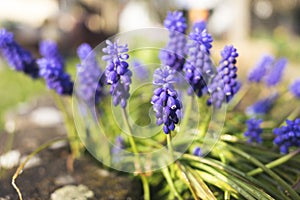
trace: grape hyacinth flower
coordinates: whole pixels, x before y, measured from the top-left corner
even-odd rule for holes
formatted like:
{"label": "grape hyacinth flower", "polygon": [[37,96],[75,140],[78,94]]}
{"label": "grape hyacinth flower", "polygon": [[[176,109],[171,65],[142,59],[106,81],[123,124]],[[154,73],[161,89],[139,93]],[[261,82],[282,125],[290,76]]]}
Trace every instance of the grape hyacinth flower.
{"label": "grape hyacinth flower", "polygon": [[278,145],[280,148],[280,152],[284,154],[288,153],[289,152],[289,148],[293,146],[298,147],[300,147],[300,118],[298,118],[293,121],[291,120],[286,120],[286,126],[283,126],[279,128],[275,128],[273,131],[273,132],[276,136],[276,138],[274,140],[274,144]]}
{"label": "grape hyacinth flower", "polygon": [[223,102],[228,103],[238,91],[240,88],[240,84],[236,79],[237,75],[236,58],[238,55],[236,48],[235,48],[231,45],[229,46],[225,46],[225,47],[221,53],[222,58],[217,69],[217,73],[208,87],[208,90],[211,95],[207,102],[208,105],[213,105],[219,108],[221,107]]}
{"label": "grape hyacinth flower", "polygon": [[179,124],[179,116],[181,116],[181,109],[182,107],[181,102],[178,98],[177,92],[174,88],[173,83],[177,83],[177,79],[175,75],[176,71],[168,66],[163,66],[163,67],[156,69],[154,73],[154,79],[153,84],[158,87],[154,90],[154,94],[151,100],[151,104],[153,104],[153,108],[156,114],[157,121],[157,125],[164,124],[163,129],[164,133],[168,134],[175,129],[175,124]]}
{"label": "grape hyacinth flower", "polygon": [[117,41],[113,43],[107,39],[106,41],[107,47],[103,48],[103,52],[107,54],[102,57],[102,59],[107,62],[105,73],[106,79],[106,83],[111,85],[110,92],[113,98],[113,103],[116,107],[119,103],[123,109],[127,104],[127,100],[130,96],[129,92],[130,88],[132,72],[128,68],[129,65],[126,61],[129,57],[128,53],[127,55],[128,49],[127,45],[119,45]]}
{"label": "grape hyacinth flower", "polygon": [[266,74],[265,80],[265,84],[266,82],[267,86],[272,87],[270,86],[275,86],[280,82],[283,75],[283,72],[287,64],[287,59],[285,58],[281,58],[279,59],[278,59],[274,66],[270,69],[270,71],[267,76]]}
{"label": "grape hyacinth flower", "polygon": [[135,59],[132,61],[132,65],[133,71],[137,78],[141,81],[146,80],[149,76],[149,72],[143,65],[139,60]]}
{"label": "grape hyacinth flower", "polygon": [[258,101],[251,106],[247,107],[246,112],[247,114],[252,115],[263,115],[268,113],[272,108],[274,104],[274,103],[278,97],[279,96],[277,92],[269,97]]}
{"label": "grape hyacinth flower", "polygon": [[33,78],[38,78],[39,74],[39,69],[32,55],[28,51],[23,48],[14,40],[14,36],[13,33],[9,32],[5,29],[0,29],[0,50],[3,56],[7,61],[12,68],[17,71],[22,71],[26,74],[31,76]]}
{"label": "grape hyacinth flower", "polygon": [[118,135],[115,139],[114,144],[113,148],[112,146],[111,152],[113,156],[113,162],[116,163],[120,162],[122,158],[121,159],[121,155],[125,148],[124,140],[123,137],[119,136]]}
{"label": "grape hyacinth flower", "polygon": [[202,155],[202,151],[200,147],[196,146],[198,147],[195,147],[193,151],[193,155],[200,157],[204,156]]}
{"label": "grape hyacinth flower", "polygon": [[300,79],[299,79],[295,81],[290,85],[289,89],[292,94],[297,98],[300,98]]}
{"label": "grape hyacinth flower", "polygon": [[207,25],[206,21],[202,21],[204,20],[196,22],[193,24],[192,30],[194,30],[198,29],[199,31],[200,32],[201,32],[206,29]]}
{"label": "grape hyacinth flower", "polygon": [[184,62],[184,58],[186,54],[185,45],[186,47],[186,39],[185,34],[187,27],[186,19],[184,18],[183,13],[178,11],[173,11],[175,12],[169,12],[164,22],[164,26],[169,30],[169,41],[166,47],[160,52],[159,57],[163,65],[167,65],[174,69],[178,71],[181,71],[183,67]]}
{"label": "grape hyacinth flower", "polygon": [[267,73],[270,68],[271,67],[273,62],[274,62],[274,58],[272,56],[268,55],[264,55],[259,61],[253,69],[249,72],[248,77],[248,81],[250,82],[254,82],[259,83]]}
{"label": "grape hyacinth flower", "polygon": [[57,65],[64,66],[64,60],[60,53],[57,44],[53,41],[49,40],[45,40],[41,42],[39,46],[39,51],[42,56],[47,59],[51,59],[55,60],[56,63],[57,61]]}
{"label": "grape hyacinth flower", "polygon": [[[52,41],[51,43],[45,42],[47,43],[42,43],[40,46],[40,53],[46,55],[46,57],[41,58],[37,60],[37,63],[39,67],[40,71],[39,70],[39,75],[44,78],[49,89],[51,89],[55,90],[58,94],[63,95],[72,95],[73,89],[73,83],[71,80],[70,75],[65,72],[63,63],[61,60],[62,56],[50,56],[48,54],[44,54],[48,46],[50,51],[53,50],[53,45]],[[57,53],[58,55],[58,50]]]}
{"label": "grape hyacinth flower", "polygon": [[184,65],[183,70],[185,73],[185,77],[189,84],[190,84],[190,88],[188,90],[188,94],[191,95],[194,93],[199,97],[206,93],[207,89],[207,84],[209,80],[212,76],[214,72],[212,63],[210,57],[210,48],[212,47],[211,43],[213,40],[210,34],[208,34],[206,29],[200,29],[197,27],[190,33],[189,38],[191,43],[187,45],[188,49],[188,59]]}
{"label": "grape hyacinth flower", "polygon": [[97,104],[99,103],[101,94],[102,94],[101,89],[102,91],[102,85],[100,77],[102,73],[99,65],[97,61],[96,56],[92,49],[90,45],[86,43],[83,43],[78,47],[77,52],[78,56],[81,60],[81,64],[77,65],[77,74],[78,78],[80,85],[79,83],[78,93],[82,99],[86,102],[93,104],[91,105]]}
{"label": "grape hyacinth flower", "polygon": [[262,124],[262,119],[258,119],[252,118],[246,121],[247,126],[247,130],[244,134],[244,136],[248,138],[248,142],[251,143],[255,142],[258,143],[262,143],[262,138],[259,136],[262,134],[263,130],[260,126],[261,122]]}

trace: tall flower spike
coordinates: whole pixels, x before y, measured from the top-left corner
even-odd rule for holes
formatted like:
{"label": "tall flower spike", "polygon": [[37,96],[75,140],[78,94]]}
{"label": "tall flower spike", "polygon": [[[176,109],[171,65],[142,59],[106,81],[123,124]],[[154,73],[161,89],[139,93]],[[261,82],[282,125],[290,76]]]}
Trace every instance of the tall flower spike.
{"label": "tall flower spike", "polygon": [[263,130],[260,126],[261,122],[262,124],[262,119],[258,119],[252,118],[246,121],[247,125],[247,130],[244,134],[244,136],[248,138],[248,142],[250,143],[257,142],[255,143],[260,143],[262,142],[262,138],[260,136],[263,131]]}
{"label": "tall flower spike", "polygon": [[292,94],[297,98],[300,98],[300,79],[299,79],[295,81],[290,85],[289,89]]}
{"label": "tall flower spike", "polygon": [[60,53],[57,44],[53,41],[49,40],[45,40],[41,42],[39,48],[40,53],[44,58],[48,59],[52,59],[59,63],[56,64],[64,67],[64,60]]}
{"label": "tall flower spike", "polygon": [[12,68],[17,71],[22,71],[26,74],[30,75],[33,78],[37,78],[39,74],[39,69],[33,57],[28,51],[23,48],[14,40],[14,36],[13,33],[9,32],[5,29],[0,29],[0,50],[3,56],[7,61]]}
{"label": "tall flower spike", "polygon": [[265,76],[272,65],[273,61],[274,63],[274,58],[272,56],[268,55],[264,55],[259,61],[253,69],[249,72],[248,77],[248,81],[251,82],[255,82],[257,83],[261,81],[264,76]]}
{"label": "tall flower spike", "polygon": [[169,41],[167,45],[164,49],[160,51],[159,57],[163,65],[167,65],[176,70],[181,71],[183,67],[184,62],[184,58],[186,54],[185,45],[186,47],[186,39],[185,34],[187,27],[186,19],[184,17],[182,12],[175,11],[173,12],[169,12],[164,22],[165,27],[169,30]]}
{"label": "tall flower spike", "polygon": [[269,87],[274,86],[275,86],[281,81],[283,74],[285,68],[287,64],[287,59],[285,58],[281,58],[279,59],[278,59],[274,66],[270,69],[270,71],[266,77],[265,78],[265,82]]}
{"label": "tall flower spike", "polygon": [[[40,48],[40,53],[45,55],[46,55],[46,57],[38,59],[37,61],[40,71],[39,70],[39,75],[44,78],[49,89],[51,89],[55,90],[58,94],[63,95],[72,95],[73,89],[73,83],[71,80],[70,75],[67,74],[64,70],[64,66],[62,60],[61,62],[62,57],[60,56],[52,56],[43,53],[46,53],[42,51],[47,51],[47,46],[51,49],[48,50],[51,51],[53,46],[52,45],[42,45],[41,43]],[[58,55],[58,50],[57,53]]]}
{"label": "tall flower spike", "polygon": [[81,64],[77,65],[77,75],[80,85],[79,83],[78,93],[82,99],[86,102],[92,105],[99,103],[101,94],[102,94],[102,83],[100,77],[102,73],[99,65],[97,61],[95,53],[93,52],[91,47],[89,44],[83,43],[78,47],[77,52],[78,56],[81,60]]}
{"label": "tall flower spike", "polygon": [[184,65],[183,70],[185,73],[185,79],[189,82],[190,86],[188,90],[188,94],[191,95],[194,93],[199,97],[206,93],[207,89],[207,84],[209,80],[212,76],[214,71],[213,69],[213,65],[210,58],[210,48],[212,47],[211,43],[213,40],[210,34],[208,34],[206,29],[201,29],[196,26],[190,34],[189,37],[190,44],[187,45],[188,49],[188,59]]}
{"label": "tall flower spike", "polygon": [[208,90],[211,96],[208,100],[207,104],[209,105],[213,105],[219,108],[222,106],[222,103],[228,103],[238,91],[240,88],[240,84],[236,79],[237,75],[236,58],[238,55],[237,51],[232,45],[230,46],[225,46],[225,47],[221,53],[222,58],[217,69],[217,73],[208,87]]}
{"label": "tall flower spike", "polygon": [[283,126],[279,128],[275,128],[273,131],[273,132],[276,136],[276,138],[274,140],[274,144],[278,145],[280,148],[280,152],[284,154],[288,153],[289,152],[289,148],[293,146],[298,147],[300,147],[300,118],[297,119],[293,121],[289,120],[286,120],[286,126]]}
{"label": "tall flower spike", "polygon": [[110,92],[113,98],[113,103],[116,107],[119,103],[123,109],[127,104],[127,100],[130,96],[129,92],[130,88],[132,72],[128,68],[129,64],[125,61],[129,58],[127,45],[119,45],[117,41],[113,43],[108,40],[106,41],[107,47],[103,48],[103,52],[107,54],[102,57],[102,59],[107,62],[105,73],[106,79],[106,83],[111,85]]}
{"label": "tall flower spike", "polygon": [[175,124],[179,124],[179,116],[181,116],[181,110],[182,106],[177,94],[176,90],[175,90],[173,85],[177,80],[175,76],[175,71],[168,66],[163,66],[163,67],[156,69],[154,73],[154,79],[153,84],[159,87],[154,90],[154,94],[151,100],[152,105],[153,103],[153,108],[156,114],[157,121],[157,125],[164,124],[163,131],[168,134],[175,129]]}
{"label": "tall flower spike", "polygon": [[246,112],[249,115],[263,115],[268,113],[272,108],[274,104],[274,103],[278,97],[279,96],[278,93],[274,93],[276,94],[273,94],[269,97],[258,101],[251,106],[247,107]]}

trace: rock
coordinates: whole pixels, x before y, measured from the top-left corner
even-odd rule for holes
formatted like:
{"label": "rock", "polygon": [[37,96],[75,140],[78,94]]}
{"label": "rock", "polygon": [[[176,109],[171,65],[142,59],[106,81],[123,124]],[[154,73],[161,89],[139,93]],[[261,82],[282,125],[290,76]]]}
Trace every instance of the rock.
{"label": "rock", "polygon": [[41,127],[46,127],[53,126],[57,125],[63,121],[62,118],[61,113],[56,109],[52,107],[40,107],[42,108],[38,108],[31,113],[30,116],[30,121],[35,124]]}
{"label": "rock", "polygon": [[75,182],[75,180],[72,176],[68,175],[62,175],[64,176],[59,176],[54,179],[54,183],[59,186],[67,185],[70,184],[74,184]]}
{"label": "rock", "polygon": [[21,153],[17,150],[12,150],[0,156],[0,170],[1,168],[10,169],[18,165],[20,160]]}
{"label": "rock", "polygon": [[86,200],[94,197],[94,193],[85,186],[83,185],[76,186],[72,185],[68,185],[66,186],[65,186],[56,190],[55,192],[51,194],[51,200]]}

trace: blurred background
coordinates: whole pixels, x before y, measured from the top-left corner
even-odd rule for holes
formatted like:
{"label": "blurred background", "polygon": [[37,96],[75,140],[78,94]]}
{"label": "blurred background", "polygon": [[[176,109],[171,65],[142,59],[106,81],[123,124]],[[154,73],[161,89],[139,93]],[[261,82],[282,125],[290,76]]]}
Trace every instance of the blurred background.
{"label": "blurred background", "polygon": [[[58,43],[61,53],[69,59],[68,68],[73,68],[78,61],[75,56],[76,48],[83,42],[87,42],[94,47],[107,38],[117,33],[145,27],[163,27],[163,21],[168,11],[179,10],[184,12],[189,24],[202,20],[206,20],[208,24],[208,29],[214,38],[212,53],[218,62],[219,52],[225,44],[232,44],[236,46],[240,54],[239,61],[240,75],[242,79],[246,76],[246,72],[255,64],[262,54],[268,53],[278,57],[287,57],[289,61],[288,69],[285,75],[289,80],[300,76],[299,62],[300,58],[300,0],[171,0],[40,0],[0,0],[0,27],[5,28],[14,33],[17,41],[32,52],[38,57],[38,43],[43,39],[52,39]],[[0,131],[5,128],[5,113],[9,109],[40,95],[46,94],[45,86],[39,81],[34,81],[20,73],[13,72],[6,66],[5,61],[0,59]]]}

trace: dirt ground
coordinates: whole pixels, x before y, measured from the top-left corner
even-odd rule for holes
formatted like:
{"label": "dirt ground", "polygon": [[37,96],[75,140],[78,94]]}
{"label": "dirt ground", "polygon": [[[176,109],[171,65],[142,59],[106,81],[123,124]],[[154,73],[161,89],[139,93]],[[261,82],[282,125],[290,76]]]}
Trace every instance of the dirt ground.
{"label": "dirt ground", "polygon": [[[88,187],[94,193],[94,197],[88,199],[109,199],[113,200],[126,199],[141,199],[142,195],[140,182],[126,174],[122,174],[104,169],[98,161],[94,160],[87,152],[81,159],[74,161],[74,171],[70,172],[67,168],[67,162],[70,155],[68,145],[64,145],[54,149],[49,148],[42,151],[37,155],[41,161],[35,166],[24,170],[15,181],[22,193],[23,199],[38,200],[50,199],[51,193],[65,185],[78,185],[82,184]],[[44,143],[55,138],[65,137],[65,132],[61,122],[52,126],[41,127],[29,122],[30,115],[36,109],[42,106],[55,107],[51,100],[43,98],[35,102],[31,102],[31,105],[25,111],[17,112],[15,116],[11,117],[16,123],[14,135],[6,133],[0,133],[0,155],[4,153],[9,142],[13,139],[11,149],[20,151],[21,155],[28,155],[38,147]],[[17,167],[7,170],[1,169],[0,165],[0,200],[14,200],[18,199],[17,193],[13,188],[11,184],[11,179]]]}

